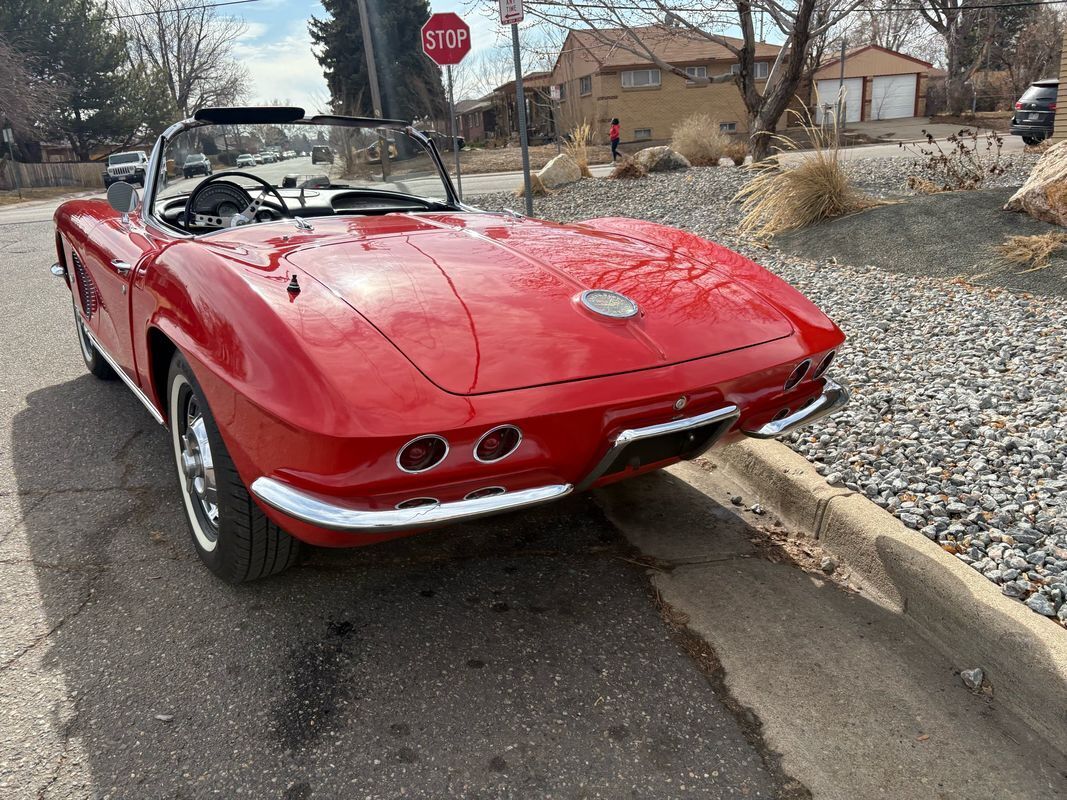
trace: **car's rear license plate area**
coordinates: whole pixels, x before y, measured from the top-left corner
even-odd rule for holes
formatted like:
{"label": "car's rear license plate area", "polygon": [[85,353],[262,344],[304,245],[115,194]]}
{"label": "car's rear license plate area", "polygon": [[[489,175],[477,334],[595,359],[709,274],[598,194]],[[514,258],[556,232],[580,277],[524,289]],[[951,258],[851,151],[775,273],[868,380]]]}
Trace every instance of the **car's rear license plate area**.
{"label": "car's rear license plate area", "polygon": [[614,457],[602,474],[609,475],[668,460],[692,458],[700,454],[713,444],[733,421],[733,419],[710,424],[699,428],[669,433],[632,442],[623,447]]}

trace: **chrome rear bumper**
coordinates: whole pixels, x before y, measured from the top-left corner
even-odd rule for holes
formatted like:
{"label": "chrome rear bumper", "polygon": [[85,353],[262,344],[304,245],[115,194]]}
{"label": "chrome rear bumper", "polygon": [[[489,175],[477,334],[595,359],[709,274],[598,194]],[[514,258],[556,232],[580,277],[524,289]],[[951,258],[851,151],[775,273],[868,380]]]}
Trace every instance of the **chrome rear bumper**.
{"label": "chrome rear bumper", "polygon": [[746,435],[756,438],[767,439],[779,436],[805,426],[844,407],[849,401],[849,393],[846,387],[826,378],[822,394],[807,406],[779,420],[770,422],[754,430],[742,430]]}
{"label": "chrome rear bumper", "polygon": [[443,503],[406,509],[384,509],[376,510],[356,509],[338,504],[333,500],[302,491],[275,479],[262,476],[252,483],[251,490],[255,496],[268,505],[294,518],[321,528],[357,533],[372,533],[396,530],[415,530],[426,527],[473,520],[482,517],[530,507],[564,497],[574,489],[569,483],[538,487],[482,498]]}

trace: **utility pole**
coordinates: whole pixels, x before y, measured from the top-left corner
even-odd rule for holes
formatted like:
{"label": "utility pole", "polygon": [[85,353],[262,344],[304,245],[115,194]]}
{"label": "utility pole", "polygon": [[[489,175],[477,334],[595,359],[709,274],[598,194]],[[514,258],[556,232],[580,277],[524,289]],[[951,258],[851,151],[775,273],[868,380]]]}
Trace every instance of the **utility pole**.
{"label": "utility pole", "polygon": [[[360,24],[367,65],[373,112],[376,117],[383,118],[381,99],[376,67],[373,43],[367,6],[367,0],[357,0]],[[379,152],[381,161],[383,180],[388,180],[389,174],[389,144],[383,133],[379,132]]]}
{"label": "utility pole", "polygon": [[[846,111],[845,89],[844,86],[847,39],[842,35],[841,43],[839,80],[838,107],[835,121],[837,129],[837,140],[839,145],[843,144],[844,122],[844,118]],[[861,96],[860,103],[864,102]]]}
{"label": "utility pole", "polygon": [[22,200],[21,184],[18,171],[18,167],[15,159],[13,130],[9,121],[5,118],[3,130],[3,139],[7,142],[9,151],[13,181],[18,192],[19,199]]}

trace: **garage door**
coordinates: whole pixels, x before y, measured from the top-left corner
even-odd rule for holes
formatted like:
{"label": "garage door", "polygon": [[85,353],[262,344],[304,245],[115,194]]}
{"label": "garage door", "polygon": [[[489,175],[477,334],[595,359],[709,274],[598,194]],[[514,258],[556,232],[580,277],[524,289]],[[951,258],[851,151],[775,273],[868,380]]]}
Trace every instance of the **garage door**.
{"label": "garage door", "polygon": [[[817,80],[818,101],[816,111],[816,123],[822,124],[826,121],[832,121],[837,100],[840,81],[836,79]],[[845,122],[860,122],[862,101],[863,83],[863,78],[846,78],[844,82],[845,94],[844,100],[845,106]]]}
{"label": "garage door", "polygon": [[915,116],[916,82],[917,74],[906,75],[882,76],[873,78],[871,94],[871,118],[877,120]]}

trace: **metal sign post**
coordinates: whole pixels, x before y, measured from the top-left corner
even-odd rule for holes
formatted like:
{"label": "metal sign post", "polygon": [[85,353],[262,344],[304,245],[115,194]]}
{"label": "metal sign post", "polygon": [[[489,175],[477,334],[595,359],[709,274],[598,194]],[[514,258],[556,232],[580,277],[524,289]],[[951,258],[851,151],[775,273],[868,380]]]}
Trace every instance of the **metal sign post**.
{"label": "metal sign post", "polygon": [[15,160],[13,131],[9,123],[5,123],[3,130],[3,139],[8,145],[13,179],[18,193],[19,199],[22,200],[21,184],[18,171],[18,167]]}
{"label": "metal sign post", "polygon": [[500,19],[502,24],[511,25],[511,31],[516,82],[516,101],[523,170],[525,208],[527,216],[533,216],[533,206],[529,156],[525,98],[523,84],[521,58],[518,31],[518,24],[523,20],[524,12],[522,0],[500,0]]}
{"label": "metal sign post", "polygon": [[458,127],[454,100],[452,66],[460,63],[469,52],[471,48],[470,28],[459,16],[451,12],[432,14],[428,21],[423,25],[421,33],[423,52],[439,66],[445,67],[447,75],[451,134],[456,167],[457,190],[462,201],[462,184]]}
{"label": "metal sign post", "polygon": [[459,137],[453,90],[453,84],[452,65],[446,66],[448,83],[450,118],[450,127],[456,168],[457,190],[461,201],[463,199],[463,195],[461,171],[459,141]]}

